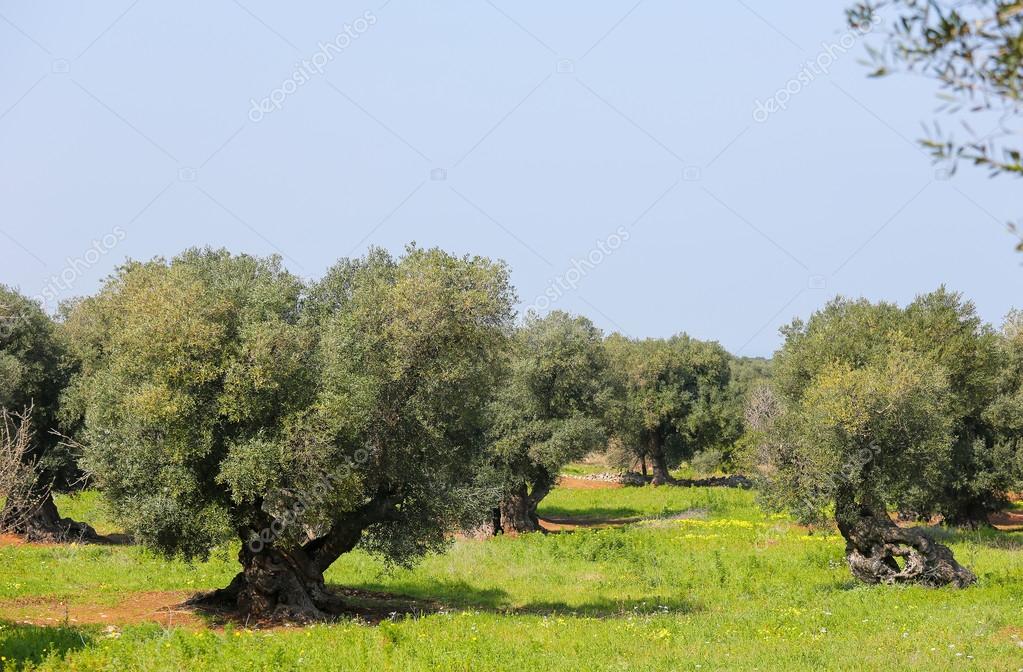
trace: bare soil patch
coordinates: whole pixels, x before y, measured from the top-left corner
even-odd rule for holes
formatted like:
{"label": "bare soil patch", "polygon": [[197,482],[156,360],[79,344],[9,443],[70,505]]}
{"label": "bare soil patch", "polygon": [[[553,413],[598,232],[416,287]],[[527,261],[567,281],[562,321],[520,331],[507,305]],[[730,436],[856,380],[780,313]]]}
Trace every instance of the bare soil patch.
{"label": "bare soil patch", "polygon": [[[273,629],[292,626],[287,624],[251,622],[235,613],[205,610],[186,605],[186,601],[195,595],[195,591],[148,591],[125,594],[121,600],[111,605],[80,603],[70,600],[47,597],[24,597],[0,603],[0,619],[41,626],[75,625],[106,625],[111,632],[122,626],[143,623],[156,623],[165,627],[180,627],[192,630],[206,629],[221,630],[229,623],[248,628]],[[344,615],[372,624],[406,615],[420,615],[450,610],[440,603],[380,592],[331,586],[330,590],[344,598],[351,605]]]}
{"label": "bare soil patch", "polygon": [[988,516],[989,522],[999,530],[1011,531],[1023,529],[1023,511],[1003,511]]}
{"label": "bare soil patch", "polygon": [[146,622],[154,622],[167,626],[198,628],[204,627],[204,622],[193,610],[183,607],[182,603],[191,595],[191,591],[151,591],[127,594],[119,601],[111,605],[80,603],[73,600],[45,597],[28,597],[0,603],[0,618],[42,626],[99,624],[112,625],[124,625]]}
{"label": "bare soil patch", "polygon": [[580,478],[568,476],[559,476],[557,483],[558,487],[569,489],[614,489],[621,488],[623,484],[614,482]]}
{"label": "bare soil patch", "polygon": [[0,547],[11,546],[51,547],[60,546],[61,544],[53,542],[30,542],[16,535],[4,533],[6,534],[0,534]]}

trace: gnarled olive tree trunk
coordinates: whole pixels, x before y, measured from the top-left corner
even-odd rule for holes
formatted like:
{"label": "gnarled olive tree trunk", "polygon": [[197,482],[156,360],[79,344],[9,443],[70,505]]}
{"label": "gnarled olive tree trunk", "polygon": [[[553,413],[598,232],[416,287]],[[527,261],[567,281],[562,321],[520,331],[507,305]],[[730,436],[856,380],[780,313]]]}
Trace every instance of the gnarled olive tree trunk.
{"label": "gnarled olive tree trunk", "polygon": [[669,471],[664,450],[663,440],[655,433],[650,435],[648,442],[648,450],[651,461],[653,477],[651,483],[653,485],[663,485],[673,483],[674,480]]}
{"label": "gnarled olive tree trunk", "polygon": [[506,492],[499,505],[500,513],[500,530],[507,534],[517,534],[540,531],[544,531],[540,523],[537,513],[538,503],[552,491],[553,483],[550,479],[535,481],[529,489],[524,481]]}
{"label": "gnarled olive tree trunk", "polygon": [[91,543],[100,543],[108,541],[87,524],[75,521],[69,518],[61,518],[51,494],[46,492],[20,499],[8,498],[0,515],[0,530],[22,537],[27,541],[36,542],[64,543],[68,542]]}
{"label": "gnarled olive tree trunk", "polygon": [[839,529],[846,541],[846,556],[852,574],[858,579],[869,584],[916,584],[934,587],[951,585],[960,588],[973,584],[977,579],[973,572],[957,563],[950,548],[936,542],[919,528],[900,528],[893,522],[883,506],[855,501],[851,495],[840,495],[836,502],[836,517]]}
{"label": "gnarled olive tree trunk", "polygon": [[105,542],[89,525],[60,517],[53,499],[51,489],[38,463],[43,450],[34,437],[31,406],[19,415],[0,408],[0,498],[4,502],[0,514],[0,532],[17,535],[29,541],[42,542]]}
{"label": "gnarled olive tree trunk", "polygon": [[196,606],[227,611],[257,621],[288,622],[310,622],[328,620],[344,613],[345,603],[326,588],[323,573],[313,559],[301,548],[287,550],[268,547],[255,552],[250,545],[244,545],[239,554],[239,560],[243,568],[234,578],[228,587],[191,599],[189,603]]}
{"label": "gnarled olive tree trunk", "polygon": [[373,501],[335,523],[327,533],[304,544],[291,547],[247,540],[238,555],[242,569],[226,588],[195,596],[187,603],[201,608],[229,612],[246,619],[268,622],[310,622],[330,620],[346,612],[346,602],[326,587],[324,573],[340,556],[354,549],[361,539],[363,531],[372,524],[394,519],[395,510],[393,501],[385,499]]}

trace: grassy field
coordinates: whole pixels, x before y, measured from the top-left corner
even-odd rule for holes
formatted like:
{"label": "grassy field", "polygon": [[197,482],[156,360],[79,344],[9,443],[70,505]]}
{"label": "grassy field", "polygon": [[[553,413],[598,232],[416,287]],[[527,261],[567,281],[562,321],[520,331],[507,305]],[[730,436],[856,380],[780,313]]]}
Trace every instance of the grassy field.
{"label": "grassy field", "polygon": [[[0,546],[0,655],[5,669],[147,670],[490,670],[867,670],[1022,670],[1023,661],[1023,533],[988,532],[947,536],[959,558],[978,572],[980,585],[964,591],[862,586],[852,581],[844,564],[842,539],[830,534],[811,534],[782,517],[763,515],[749,492],[721,489],[629,488],[612,490],[556,490],[544,503],[541,514],[587,520],[615,517],[644,518],[622,527],[479,541],[459,541],[444,555],[429,557],[415,570],[391,570],[360,552],[343,559],[330,570],[327,581],[368,594],[387,593],[399,612],[416,605],[423,615],[394,617],[374,625],[353,620],[331,625],[258,631],[241,628],[166,627],[166,623],[104,624],[66,621],[57,608],[52,625],[26,625],[20,612],[46,604],[117,606],[157,591],[192,591],[225,585],[236,570],[233,549],[221,549],[207,562],[193,565],[166,560],[134,547]],[[64,511],[94,523],[102,532],[115,530],[94,493],[59,501]]]}

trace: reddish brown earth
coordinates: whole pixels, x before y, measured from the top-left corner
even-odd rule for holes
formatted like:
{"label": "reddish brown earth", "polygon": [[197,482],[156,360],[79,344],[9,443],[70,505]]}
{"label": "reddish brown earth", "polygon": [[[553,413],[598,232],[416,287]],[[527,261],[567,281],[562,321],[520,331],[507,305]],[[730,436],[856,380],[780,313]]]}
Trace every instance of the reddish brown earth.
{"label": "reddish brown earth", "polygon": [[[150,622],[169,628],[178,627],[194,630],[205,629],[222,630],[227,623],[243,627],[276,629],[287,625],[250,622],[231,613],[205,612],[184,604],[187,599],[195,595],[194,591],[146,591],[126,594],[120,601],[109,605],[83,604],[72,601],[46,597],[29,597],[19,598],[0,604],[0,619],[39,626],[78,625],[109,625],[112,632],[121,626]],[[447,610],[443,604],[380,592],[335,587],[333,591],[350,602],[349,616],[374,624],[392,618],[396,615],[419,615]]]}
{"label": "reddish brown earth", "polygon": [[1000,530],[1011,531],[1019,530],[1023,529],[1023,511],[1004,511],[989,516],[989,522]]}
{"label": "reddish brown earth", "polygon": [[606,481],[602,481],[566,476],[559,476],[557,483],[558,487],[570,489],[612,489],[621,488],[622,484]]}
{"label": "reddish brown earth", "polygon": [[90,604],[47,597],[29,597],[19,598],[0,604],[0,618],[18,622],[52,626],[66,623],[70,625],[97,624],[120,625],[143,622],[156,622],[169,627],[204,628],[204,621],[193,611],[180,605],[193,593],[189,591],[148,591],[128,594],[121,600],[111,605]]}
{"label": "reddish brown earth", "polygon": [[50,547],[59,546],[60,544],[48,542],[28,542],[18,536],[10,534],[0,534],[0,547],[7,546],[27,546]]}

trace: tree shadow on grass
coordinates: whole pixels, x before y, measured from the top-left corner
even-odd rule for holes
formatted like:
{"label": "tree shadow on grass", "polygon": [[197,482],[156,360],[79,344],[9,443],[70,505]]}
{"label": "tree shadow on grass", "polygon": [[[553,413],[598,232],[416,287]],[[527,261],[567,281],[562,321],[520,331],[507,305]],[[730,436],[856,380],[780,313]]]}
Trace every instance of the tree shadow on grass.
{"label": "tree shadow on grass", "polygon": [[357,609],[365,611],[360,615],[373,621],[407,615],[416,616],[466,610],[472,610],[509,615],[573,615],[604,619],[622,618],[639,615],[694,613],[703,609],[697,603],[674,596],[652,596],[641,599],[621,599],[599,598],[579,604],[571,604],[560,601],[537,601],[515,606],[507,592],[499,588],[481,588],[459,580],[455,581],[433,581],[427,584],[418,583],[414,586],[368,584],[358,587],[331,585],[330,589],[340,595]]}
{"label": "tree shadow on grass", "polygon": [[50,656],[62,657],[70,652],[81,650],[92,643],[92,636],[86,631],[76,627],[66,626],[39,626],[16,623],[9,621],[0,621],[0,655],[5,659],[0,665],[0,669],[19,670],[31,665],[37,665]]}
{"label": "tree shadow on grass", "polygon": [[1023,550],[1023,531],[1009,531],[992,528],[987,528],[976,530],[970,530],[942,527],[933,527],[929,526],[924,529],[936,541],[943,544],[971,544],[993,549],[1013,551]]}
{"label": "tree shadow on grass", "polygon": [[638,509],[627,507],[588,507],[584,509],[571,509],[554,506],[552,507],[541,507],[539,514],[542,519],[570,519],[576,521],[615,520],[613,519],[642,518],[645,512]]}

